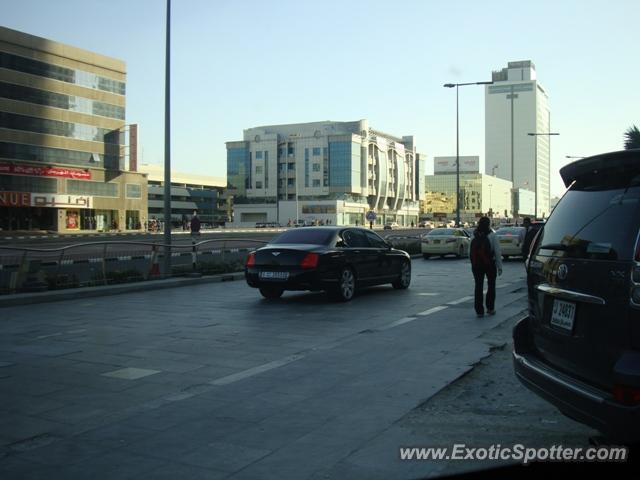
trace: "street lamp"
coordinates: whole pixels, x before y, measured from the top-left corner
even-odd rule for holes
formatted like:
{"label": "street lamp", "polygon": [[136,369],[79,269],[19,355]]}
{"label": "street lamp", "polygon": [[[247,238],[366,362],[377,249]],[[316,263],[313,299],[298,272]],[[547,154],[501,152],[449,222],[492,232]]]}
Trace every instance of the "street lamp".
{"label": "street lamp", "polygon": [[442,85],[446,88],[456,88],[456,226],[460,225],[460,177],[459,156],[459,94],[458,96],[459,86],[476,85],[485,85],[492,84],[492,81],[486,81],[484,82],[456,83],[449,83]]}
{"label": "street lamp", "polygon": [[535,137],[534,150],[534,159],[535,163],[534,168],[534,196],[535,200],[534,209],[534,216],[537,217],[538,213],[538,193],[537,170],[537,136],[546,136],[559,135],[559,133],[554,133],[546,132],[544,133],[529,133],[526,135]]}

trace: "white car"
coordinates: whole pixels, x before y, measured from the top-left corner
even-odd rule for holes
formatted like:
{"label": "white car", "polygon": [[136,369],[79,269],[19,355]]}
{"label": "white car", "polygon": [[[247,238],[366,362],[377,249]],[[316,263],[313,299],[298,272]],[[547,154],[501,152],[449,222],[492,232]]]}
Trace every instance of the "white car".
{"label": "white car", "polygon": [[500,227],[495,233],[498,239],[503,258],[506,259],[510,256],[522,256],[522,245],[524,241],[525,233],[525,227],[511,227]]}
{"label": "white car", "polygon": [[435,255],[443,256],[449,254],[453,254],[460,258],[465,257],[469,255],[470,245],[471,240],[467,232],[460,228],[436,228],[421,237],[421,251],[425,260]]}

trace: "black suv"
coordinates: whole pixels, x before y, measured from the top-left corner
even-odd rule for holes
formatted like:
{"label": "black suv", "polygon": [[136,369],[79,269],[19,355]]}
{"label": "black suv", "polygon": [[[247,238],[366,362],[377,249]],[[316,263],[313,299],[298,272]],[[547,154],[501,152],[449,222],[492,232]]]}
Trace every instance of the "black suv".
{"label": "black suv", "polygon": [[599,431],[613,441],[634,442],[640,440],[640,150],[628,150],[586,158],[567,165],[559,171],[568,190],[534,240],[527,265],[528,305],[529,315],[514,327],[514,366],[517,377],[524,385],[557,407],[564,414]]}

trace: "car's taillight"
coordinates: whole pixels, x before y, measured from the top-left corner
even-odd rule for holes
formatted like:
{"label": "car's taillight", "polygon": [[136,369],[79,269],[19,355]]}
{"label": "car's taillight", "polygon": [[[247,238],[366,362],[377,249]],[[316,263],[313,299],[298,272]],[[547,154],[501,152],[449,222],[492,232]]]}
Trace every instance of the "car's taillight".
{"label": "car's taillight", "polygon": [[315,253],[308,253],[304,258],[301,263],[300,266],[302,268],[313,268],[317,267],[319,259],[319,255]]}
{"label": "car's taillight", "polygon": [[614,385],[613,390],[613,395],[615,400],[624,405],[631,406],[640,404],[640,389],[635,387],[631,387],[623,385]]}
{"label": "car's taillight", "polygon": [[255,266],[255,252],[253,252],[249,254],[246,260],[245,267],[251,267]]}

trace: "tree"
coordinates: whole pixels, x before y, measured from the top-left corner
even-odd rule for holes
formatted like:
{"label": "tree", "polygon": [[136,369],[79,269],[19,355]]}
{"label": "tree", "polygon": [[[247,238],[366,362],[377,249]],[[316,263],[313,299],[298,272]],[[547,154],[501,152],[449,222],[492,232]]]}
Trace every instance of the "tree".
{"label": "tree", "polygon": [[626,131],[624,135],[625,139],[624,144],[626,149],[640,149],[640,131],[637,126],[634,125]]}

